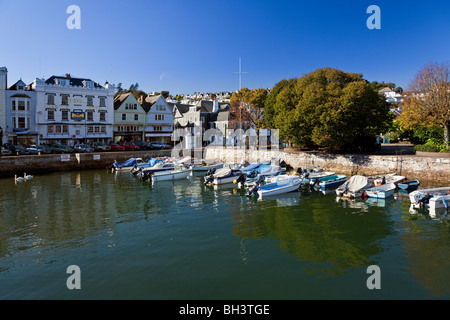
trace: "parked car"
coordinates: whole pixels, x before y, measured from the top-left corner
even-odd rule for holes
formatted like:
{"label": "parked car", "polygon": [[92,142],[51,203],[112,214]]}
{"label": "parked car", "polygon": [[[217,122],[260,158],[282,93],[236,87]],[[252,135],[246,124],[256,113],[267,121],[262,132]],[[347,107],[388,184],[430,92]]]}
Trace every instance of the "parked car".
{"label": "parked car", "polygon": [[111,143],[110,146],[111,151],[124,151],[125,149],[120,145],[116,143]]}
{"label": "parked car", "polygon": [[52,151],[52,153],[73,153],[74,151],[74,149],[73,148],[69,146],[56,143],[51,145]]}
{"label": "parked car", "polygon": [[172,147],[170,145],[159,142],[153,142],[151,143],[154,149],[168,149]]}
{"label": "parked car", "polygon": [[94,149],[85,144],[81,143],[78,143],[73,147],[74,151],[78,153],[82,153],[87,152],[85,153],[94,152]]}
{"label": "parked car", "polygon": [[2,145],[1,150],[1,155],[4,156],[11,156],[12,154],[12,153],[9,149],[5,148]]}
{"label": "parked car", "polygon": [[30,154],[39,155],[40,155],[42,150],[40,149],[35,145],[30,145],[25,148],[29,151]]}
{"label": "parked car", "polygon": [[40,149],[41,154],[48,154],[52,153],[52,148],[48,145],[40,145],[36,147],[39,149]]}
{"label": "parked car", "polygon": [[153,146],[151,144],[144,141],[140,141],[140,140],[138,141],[132,141],[132,143],[138,146],[139,146],[140,151],[141,150],[149,150],[153,149]]}
{"label": "parked car", "polygon": [[125,151],[134,151],[139,150],[139,146],[136,145],[132,143],[128,142],[124,142],[121,144]]}
{"label": "parked car", "polygon": [[87,144],[89,145],[88,146],[92,148],[95,152],[99,152],[110,151],[111,149],[111,147],[110,146],[100,142],[91,142]]}

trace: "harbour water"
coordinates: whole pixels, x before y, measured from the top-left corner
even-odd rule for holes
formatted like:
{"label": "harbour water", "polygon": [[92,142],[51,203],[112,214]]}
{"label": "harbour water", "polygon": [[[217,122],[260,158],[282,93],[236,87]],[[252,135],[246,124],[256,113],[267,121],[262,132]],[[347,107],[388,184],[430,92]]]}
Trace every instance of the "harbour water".
{"label": "harbour water", "polygon": [[[0,299],[130,299],[173,300],[177,299],[214,300],[248,299],[256,300],[349,299],[450,299],[450,221],[444,213],[432,217],[425,211],[410,213],[408,200],[403,193],[385,201],[337,201],[335,194],[305,191],[291,193],[260,201],[246,197],[244,191],[233,185],[214,187],[202,185],[200,174],[184,180],[171,182],[142,182],[129,173],[114,174],[103,170],[42,174],[22,183],[15,183],[13,178],[0,180]],[[66,284],[68,278],[67,267],[77,265],[81,271],[81,289],[69,290]],[[369,289],[367,285],[370,265],[379,266],[381,289]]]}

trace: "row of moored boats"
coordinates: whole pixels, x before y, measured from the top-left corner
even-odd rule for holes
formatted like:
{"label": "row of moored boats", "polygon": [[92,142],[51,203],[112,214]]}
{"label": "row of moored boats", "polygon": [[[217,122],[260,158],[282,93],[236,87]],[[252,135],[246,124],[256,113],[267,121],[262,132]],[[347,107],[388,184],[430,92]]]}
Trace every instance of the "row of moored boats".
{"label": "row of moored boats", "polygon": [[190,157],[177,160],[166,158],[153,158],[147,161],[140,158],[133,158],[121,163],[116,162],[111,166],[112,170],[119,172],[123,171],[132,173],[143,181],[150,180],[154,182],[168,180],[178,180],[187,178],[194,172],[202,172],[205,185],[220,185],[233,183],[248,190],[247,195],[252,196],[256,195],[260,198],[284,193],[293,192],[305,187],[328,192],[334,190],[337,197],[353,199],[365,197],[383,199],[392,197],[397,190],[408,194],[413,208],[427,207],[435,209],[442,208],[448,209],[450,202],[450,187],[426,189],[419,189],[420,182],[416,180],[407,181],[405,177],[393,173],[374,176],[355,175],[350,177],[332,172],[324,171],[319,168],[307,169],[298,169],[294,173],[288,174],[278,161],[246,163],[223,163],[216,161],[201,161],[192,163]]}

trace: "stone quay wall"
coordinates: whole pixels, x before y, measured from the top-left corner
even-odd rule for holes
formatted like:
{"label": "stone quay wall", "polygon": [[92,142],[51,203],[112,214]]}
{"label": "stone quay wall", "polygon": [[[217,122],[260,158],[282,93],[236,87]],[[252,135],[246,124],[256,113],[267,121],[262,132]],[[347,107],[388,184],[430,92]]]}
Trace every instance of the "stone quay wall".
{"label": "stone quay wall", "polygon": [[288,150],[261,150],[239,149],[216,147],[207,147],[205,153],[205,159],[217,159],[228,162],[240,162],[243,160],[250,162],[258,162],[268,161],[275,159],[287,165],[288,169],[296,170],[300,168],[306,169],[316,167],[320,167],[326,171],[332,171],[339,174],[354,175],[358,174],[373,175],[390,173],[394,173],[405,176],[408,179],[416,179],[434,185],[450,185],[450,157],[447,155],[442,155],[437,154],[431,155],[365,155],[339,154],[329,154],[318,152],[303,152],[290,149]]}
{"label": "stone quay wall", "polygon": [[111,152],[89,153],[53,154],[23,156],[4,156],[0,157],[0,178],[14,177],[14,175],[23,176],[24,172],[34,175],[60,171],[70,171],[94,169],[105,169],[113,164],[115,160],[118,162],[122,162],[132,158],[141,158],[145,160],[155,157],[171,156],[171,150],[150,150],[146,151],[133,151]]}

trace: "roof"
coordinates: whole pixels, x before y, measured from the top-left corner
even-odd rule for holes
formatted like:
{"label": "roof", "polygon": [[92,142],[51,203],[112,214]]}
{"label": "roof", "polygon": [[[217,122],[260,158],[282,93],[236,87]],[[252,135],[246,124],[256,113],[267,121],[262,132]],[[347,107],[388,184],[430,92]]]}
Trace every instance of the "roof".
{"label": "roof", "polygon": [[155,96],[148,96],[144,98],[143,96],[140,97],[138,102],[139,102],[145,111],[146,112],[147,112],[151,109],[154,104],[162,95],[157,95]]}
{"label": "roof", "polygon": [[20,85],[21,85],[25,88],[22,90],[26,90],[27,85],[21,80],[18,81],[13,85],[9,88],[7,89],[10,90],[19,90],[16,88]]}
{"label": "roof", "polygon": [[380,88],[379,92],[391,92],[395,90],[390,89],[392,88],[386,87],[381,89]]}
{"label": "roof", "polygon": [[230,112],[227,110],[219,110],[219,112],[217,114],[217,120],[215,121],[229,121],[230,119]]}
{"label": "roof", "polygon": [[191,106],[191,105],[176,103],[168,103],[169,107],[172,108],[172,111],[175,112],[175,108],[182,114],[183,114],[189,111]]}
{"label": "roof", "polygon": [[55,80],[58,79],[67,79],[71,80],[69,82],[71,86],[78,86],[83,87],[83,81],[90,81],[94,82],[94,87],[97,88],[102,88],[104,87],[95,82],[90,79],[84,78],[74,78],[69,75],[65,75],[67,76],[52,76],[45,81],[46,84],[55,84]]}
{"label": "roof", "polygon": [[132,92],[128,92],[126,93],[120,94],[115,97],[114,102],[114,110],[115,110],[119,109],[122,104],[128,97],[131,93]]}

